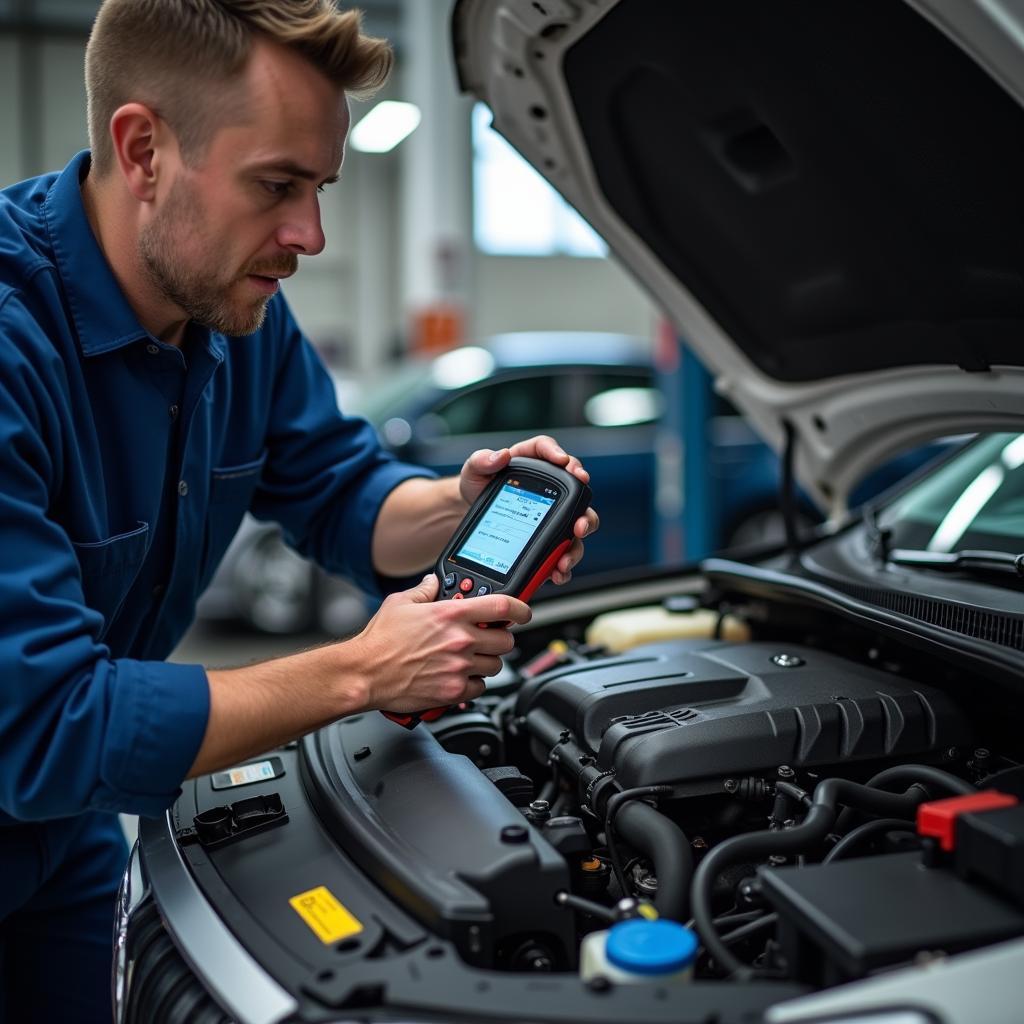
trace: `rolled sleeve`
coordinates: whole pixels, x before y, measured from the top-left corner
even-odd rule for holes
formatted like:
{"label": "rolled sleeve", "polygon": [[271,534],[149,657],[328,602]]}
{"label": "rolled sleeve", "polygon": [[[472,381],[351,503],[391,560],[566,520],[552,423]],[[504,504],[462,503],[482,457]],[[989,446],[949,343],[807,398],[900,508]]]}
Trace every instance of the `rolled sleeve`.
{"label": "rolled sleeve", "polygon": [[209,687],[205,669],[195,665],[120,660],[113,663],[118,683],[113,687],[108,724],[110,740],[100,771],[101,782],[89,801],[92,807],[154,816],[168,807],[180,793],[180,786],[197,755],[205,734],[210,708]]}
{"label": "rolled sleeve", "polygon": [[347,559],[347,571],[363,590],[370,594],[379,595],[404,585],[407,581],[395,580],[379,575],[373,565],[371,540],[381,507],[393,489],[408,479],[432,476],[425,470],[398,462],[388,462],[377,466],[360,484],[354,495],[355,500],[349,500],[341,507],[333,525],[335,540],[329,542],[335,551],[345,548],[344,537],[365,537],[364,543],[353,545]]}

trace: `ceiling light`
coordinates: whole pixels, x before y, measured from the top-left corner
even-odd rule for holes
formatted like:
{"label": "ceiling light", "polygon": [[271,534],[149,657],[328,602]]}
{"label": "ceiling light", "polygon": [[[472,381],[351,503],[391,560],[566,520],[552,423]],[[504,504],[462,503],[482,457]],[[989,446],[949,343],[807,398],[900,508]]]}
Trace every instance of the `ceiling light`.
{"label": "ceiling light", "polygon": [[418,107],[412,103],[393,101],[382,101],[374,106],[353,128],[350,140],[352,147],[363,152],[381,153],[389,151],[395,147],[417,127],[421,119],[421,113]]}

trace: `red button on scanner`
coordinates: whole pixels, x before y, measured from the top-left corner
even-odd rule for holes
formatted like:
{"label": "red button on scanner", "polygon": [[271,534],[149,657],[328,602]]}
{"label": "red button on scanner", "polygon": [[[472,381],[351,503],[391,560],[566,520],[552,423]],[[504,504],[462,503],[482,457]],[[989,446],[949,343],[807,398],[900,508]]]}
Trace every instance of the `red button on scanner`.
{"label": "red button on scanner", "polygon": [[464,577],[459,584],[459,588],[463,593],[467,593],[474,587],[474,580],[470,577]]}
{"label": "red button on scanner", "polygon": [[917,830],[920,835],[938,839],[941,849],[946,852],[952,852],[955,847],[956,820],[962,814],[987,811],[1016,805],[1018,801],[1017,797],[994,790],[987,790],[978,793],[929,802],[919,806],[917,812]]}
{"label": "red button on scanner", "polygon": [[465,598],[464,594],[460,592],[457,592],[452,595],[452,600],[461,600]]}

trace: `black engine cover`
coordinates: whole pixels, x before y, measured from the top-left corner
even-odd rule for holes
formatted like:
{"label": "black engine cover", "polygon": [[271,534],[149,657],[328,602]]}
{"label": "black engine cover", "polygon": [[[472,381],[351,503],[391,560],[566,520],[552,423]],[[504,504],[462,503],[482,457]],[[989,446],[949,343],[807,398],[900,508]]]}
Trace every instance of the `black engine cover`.
{"label": "black engine cover", "polygon": [[710,640],[684,640],[648,645],[623,655],[557,669],[529,681],[520,692],[516,712],[530,722],[531,714],[554,719],[574,734],[580,744],[595,755],[600,770],[614,770],[621,787],[678,783],[707,777],[758,771],[779,765],[807,766],[927,756],[971,740],[964,716],[943,693],[817,650],[766,643],[734,644]]}

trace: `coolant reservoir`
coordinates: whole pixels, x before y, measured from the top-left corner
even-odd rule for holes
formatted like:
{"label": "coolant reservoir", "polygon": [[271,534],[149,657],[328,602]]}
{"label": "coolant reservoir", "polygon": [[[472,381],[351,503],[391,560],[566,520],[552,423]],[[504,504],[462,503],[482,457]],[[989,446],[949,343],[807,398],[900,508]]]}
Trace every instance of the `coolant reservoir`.
{"label": "coolant reservoir", "polygon": [[581,944],[580,973],[584,982],[599,976],[615,983],[684,983],[691,980],[699,942],[693,931],[673,921],[635,919],[616,923],[610,929],[589,933]]}
{"label": "coolant reservoir", "polygon": [[[671,612],[658,605],[646,607],[626,609],[601,615],[594,619],[586,632],[586,643],[602,646],[615,653],[620,653],[644,644],[676,639],[713,638],[719,617],[717,612],[707,609],[698,609],[687,612]],[[722,621],[721,639],[734,642],[744,642],[750,639],[749,627],[735,616],[726,615]]]}

